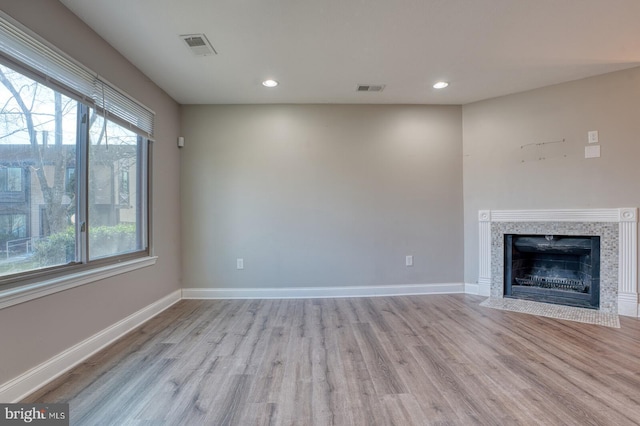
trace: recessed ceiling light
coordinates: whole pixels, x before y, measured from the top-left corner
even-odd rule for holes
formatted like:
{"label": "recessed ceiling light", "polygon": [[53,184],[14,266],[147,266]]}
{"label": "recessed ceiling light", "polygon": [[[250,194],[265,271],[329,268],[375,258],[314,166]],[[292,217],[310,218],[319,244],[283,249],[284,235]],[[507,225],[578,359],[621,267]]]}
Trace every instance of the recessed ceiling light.
{"label": "recessed ceiling light", "polygon": [[436,83],[432,86],[436,89],[441,89],[446,88],[449,84],[448,82],[440,81]]}
{"label": "recessed ceiling light", "polygon": [[275,87],[279,84],[277,81],[270,79],[263,81],[262,84],[263,86],[271,88]]}

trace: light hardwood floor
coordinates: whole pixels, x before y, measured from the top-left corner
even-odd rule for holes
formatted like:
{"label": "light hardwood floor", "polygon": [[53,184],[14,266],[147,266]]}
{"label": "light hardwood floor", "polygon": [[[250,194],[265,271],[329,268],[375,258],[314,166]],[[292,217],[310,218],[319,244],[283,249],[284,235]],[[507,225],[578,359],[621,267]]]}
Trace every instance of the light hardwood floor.
{"label": "light hardwood floor", "polygon": [[621,330],[489,309],[477,306],[484,298],[465,295],[424,296],[345,299],[182,301],[28,398],[25,402],[70,402],[72,425],[417,425],[444,424],[522,425],[640,425],[640,321],[621,317]]}

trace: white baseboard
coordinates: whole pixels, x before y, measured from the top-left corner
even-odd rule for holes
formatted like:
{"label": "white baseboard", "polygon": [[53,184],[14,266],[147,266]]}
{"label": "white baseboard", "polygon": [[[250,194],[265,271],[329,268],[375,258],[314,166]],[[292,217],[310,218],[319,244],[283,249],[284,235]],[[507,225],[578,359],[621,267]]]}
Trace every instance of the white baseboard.
{"label": "white baseboard", "polygon": [[144,323],[177,302],[181,299],[181,291],[178,290],[138,311],[124,319],[64,351],[45,362],[33,368],[0,386],[0,402],[17,402],[53,380],[135,328]]}
{"label": "white baseboard", "polygon": [[325,287],[254,288],[187,288],[182,290],[182,299],[286,299],[311,298],[371,297],[384,296],[417,295],[464,293],[464,283],[444,283],[442,284],[413,284],[378,286]]}
{"label": "white baseboard", "polygon": [[473,284],[474,283],[465,283],[464,286],[464,292],[467,294],[476,295],[480,295],[479,290],[480,292],[479,286],[477,283]]}

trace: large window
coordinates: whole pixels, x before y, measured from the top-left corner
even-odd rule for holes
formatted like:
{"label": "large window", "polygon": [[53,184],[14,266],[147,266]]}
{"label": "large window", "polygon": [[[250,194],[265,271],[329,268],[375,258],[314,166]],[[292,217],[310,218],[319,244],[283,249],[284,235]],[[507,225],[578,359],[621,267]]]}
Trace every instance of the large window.
{"label": "large window", "polygon": [[150,144],[153,137],[154,113],[93,71],[78,63],[4,13],[0,11],[0,287],[25,284],[51,277],[78,277],[72,273],[132,260],[131,264],[142,264],[149,253],[148,217]]}
{"label": "large window", "polygon": [[0,65],[0,284],[56,269],[103,263],[109,259],[120,260],[124,257],[146,255],[148,250],[147,225],[147,172],[149,140],[110,118],[107,111],[77,100],[29,75],[18,67]]}

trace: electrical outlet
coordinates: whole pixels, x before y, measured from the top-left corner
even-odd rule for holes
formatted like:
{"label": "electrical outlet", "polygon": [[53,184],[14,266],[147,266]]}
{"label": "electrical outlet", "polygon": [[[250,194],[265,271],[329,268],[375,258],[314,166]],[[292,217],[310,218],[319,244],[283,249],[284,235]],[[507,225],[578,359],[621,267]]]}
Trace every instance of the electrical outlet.
{"label": "electrical outlet", "polygon": [[599,138],[598,131],[594,130],[595,131],[589,131],[588,134],[588,143],[597,143],[599,142]]}
{"label": "electrical outlet", "polygon": [[411,255],[407,255],[405,261],[406,266],[408,267],[413,266],[413,256]]}
{"label": "electrical outlet", "polygon": [[238,258],[237,261],[237,269],[240,270],[244,269],[244,262],[242,258]]}
{"label": "electrical outlet", "polygon": [[600,145],[592,145],[590,146],[585,146],[585,158],[597,158],[601,156],[600,151]]}

